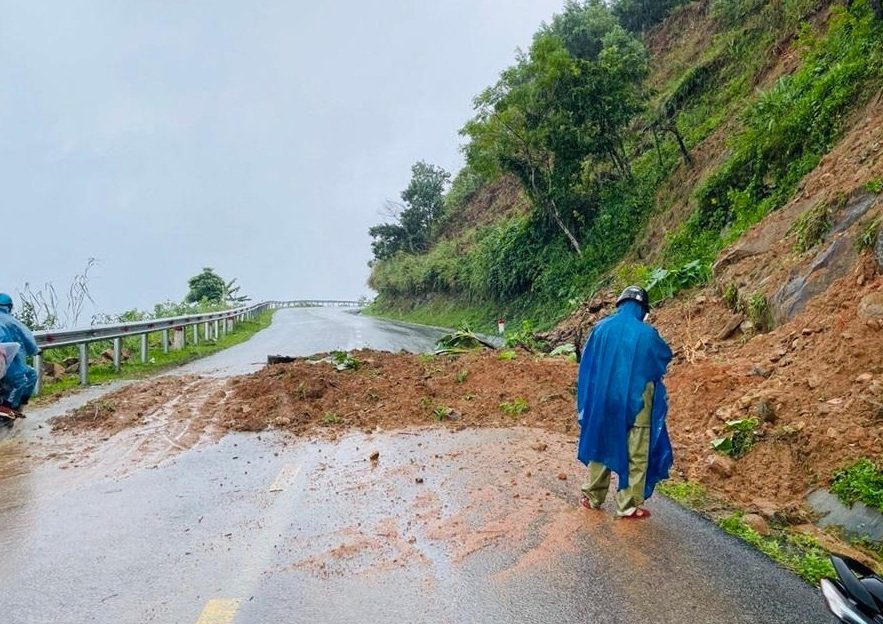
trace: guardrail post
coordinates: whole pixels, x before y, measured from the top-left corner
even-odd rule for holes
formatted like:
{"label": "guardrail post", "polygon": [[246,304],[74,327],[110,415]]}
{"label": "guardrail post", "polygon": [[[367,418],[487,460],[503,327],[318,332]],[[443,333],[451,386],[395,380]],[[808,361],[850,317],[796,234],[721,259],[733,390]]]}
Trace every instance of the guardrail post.
{"label": "guardrail post", "polygon": [[193,326],[192,324],[193,341],[194,345],[198,345],[199,341],[198,330],[198,324],[194,324]]}
{"label": "guardrail post", "polygon": [[186,339],[186,328],[182,326],[175,328],[172,347],[175,350],[180,350],[185,347]]}
{"label": "guardrail post", "polygon": [[164,329],[162,332],[162,350],[165,355],[169,352],[169,329]]}
{"label": "guardrail post", "polygon": [[88,343],[81,343],[78,345],[79,349],[79,361],[80,381],[81,385],[88,385],[88,367],[89,363],[88,356]]}
{"label": "guardrail post", "polygon": [[207,341],[211,340],[210,323],[207,321],[203,323],[203,325],[204,339]]}
{"label": "guardrail post", "polygon": [[119,372],[121,367],[121,338],[118,337],[113,339],[113,364],[115,372]]}
{"label": "guardrail post", "polygon": [[143,364],[147,362],[148,358],[148,334],[141,334],[140,348],[141,346],[141,363]]}
{"label": "guardrail post", "polygon": [[220,337],[220,321],[216,319],[214,322],[213,332],[215,340],[218,340]]}
{"label": "guardrail post", "polygon": [[43,359],[41,354],[37,353],[33,358],[33,363],[36,370],[37,377],[35,386],[34,391],[34,395],[39,395],[42,389],[43,363]]}

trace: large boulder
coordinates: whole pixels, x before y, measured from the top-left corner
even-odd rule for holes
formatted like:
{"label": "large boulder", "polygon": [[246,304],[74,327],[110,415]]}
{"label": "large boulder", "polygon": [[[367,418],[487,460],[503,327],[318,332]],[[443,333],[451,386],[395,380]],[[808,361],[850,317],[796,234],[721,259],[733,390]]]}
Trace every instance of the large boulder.
{"label": "large boulder", "polygon": [[858,306],[858,313],[862,318],[874,320],[883,318],[883,292],[873,292],[863,297]]}
{"label": "large boulder", "polygon": [[49,380],[58,380],[65,376],[66,372],[64,366],[57,362],[48,361],[44,360],[42,363],[42,375]]}

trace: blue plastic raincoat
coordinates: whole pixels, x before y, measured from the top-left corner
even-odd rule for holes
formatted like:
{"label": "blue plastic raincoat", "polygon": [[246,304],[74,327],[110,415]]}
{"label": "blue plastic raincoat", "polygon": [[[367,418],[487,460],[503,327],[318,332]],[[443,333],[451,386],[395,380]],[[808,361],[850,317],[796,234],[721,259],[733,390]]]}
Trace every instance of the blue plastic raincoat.
{"label": "blue plastic raincoat", "polygon": [[33,392],[36,384],[37,376],[36,371],[26,363],[25,355],[36,355],[39,349],[32,332],[17,319],[3,309],[0,309],[0,342],[15,342],[20,344],[21,348],[9,365],[0,385],[0,394],[3,394],[2,399],[17,409],[23,401],[27,400]]}
{"label": "blue plastic raincoat", "polygon": [[667,478],[673,459],[672,449],[665,423],[667,411],[667,395],[662,378],[672,357],[672,350],[652,326],[643,322],[644,310],[638,302],[629,300],[622,303],[616,312],[596,324],[582,354],[577,382],[577,412],[581,427],[578,451],[578,459],[586,464],[592,461],[602,463],[619,476],[619,490],[628,486],[629,463],[627,440],[628,433],[643,405],[643,393],[647,382],[655,382],[652,411],[648,473],[644,496],[649,499],[658,481]]}

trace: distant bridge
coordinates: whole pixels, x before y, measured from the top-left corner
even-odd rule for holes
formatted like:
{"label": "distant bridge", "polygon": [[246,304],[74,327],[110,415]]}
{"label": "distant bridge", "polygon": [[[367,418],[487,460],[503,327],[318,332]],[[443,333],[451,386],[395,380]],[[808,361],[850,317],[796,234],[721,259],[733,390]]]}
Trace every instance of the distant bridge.
{"label": "distant bridge", "polygon": [[297,300],[295,301],[280,301],[274,302],[276,308],[305,307],[363,307],[368,302],[362,301],[332,300]]}

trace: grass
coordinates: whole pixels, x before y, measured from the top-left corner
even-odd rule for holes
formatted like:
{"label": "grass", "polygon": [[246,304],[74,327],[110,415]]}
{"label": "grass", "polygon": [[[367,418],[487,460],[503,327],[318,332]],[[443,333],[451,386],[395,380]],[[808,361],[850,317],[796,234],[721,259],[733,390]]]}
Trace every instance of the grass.
{"label": "grass", "polygon": [[745,522],[743,512],[738,510],[718,521],[718,525],[726,531],[742,539],[766,554],[810,583],[816,586],[822,577],[834,576],[834,570],[829,558],[829,553],[815,537],[786,529],[773,531],[769,536],[763,536]]}
{"label": "grass", "polygon": [[834,571],[829,559],[829,552],[815,537],[794,530],[787,526],[771,526],[770,535],[762,535],[745,521],[745,514],[743,510],[729,506],[726,502],[709,494],[701,484],[693,481],[678,481],[673,479],[659,483],[656,490],[668,497],[714,521],[720,528],[748,543],[810,583],[817,586],[820,578],[833,575]]}
{"label": "grass", "polygon": [[672,499],[692,509],[703,507],[709,502],[710,498],[704,487],[699,483],[692,481],[681,481],[667,480],[659,483],[657,487],[659,492]]}
{"label": "grass", "polygon": [[862,502],[870,508],[883,512],[883,473],[871,458],[863,457],[833,474],[831,490],[844,504],[851,506],[857,502]]}
{"label": "grass", "polygon": [[[273,310],[269,310],[253,319],[238,321],[232,330],[219,339],[186,346],[180,350],[163,353],[159,347],[148,353],[151,361],[147,363],[135,362],[122,363],[119,373],[115,372],[112,363],[92,365],[89,368],[89,384],[99,384],[121,379],[141,379],[188,363],[246,341],[259,331],[269,326],[272,322]],[[51,402],[63,395],[82,387],[79,383],[79,375],[75,374],[56,381],[45,383],[39,396],[34,398],[33,403],[38,404]]]}

